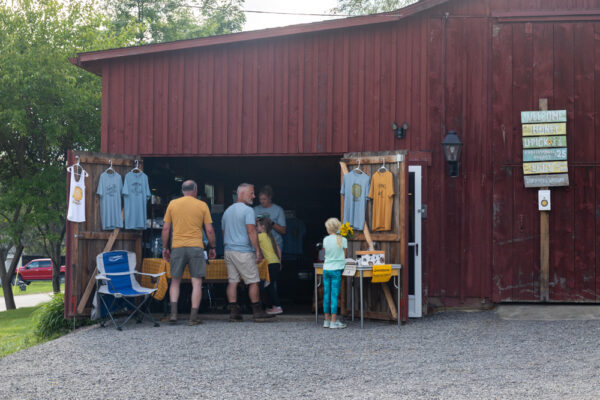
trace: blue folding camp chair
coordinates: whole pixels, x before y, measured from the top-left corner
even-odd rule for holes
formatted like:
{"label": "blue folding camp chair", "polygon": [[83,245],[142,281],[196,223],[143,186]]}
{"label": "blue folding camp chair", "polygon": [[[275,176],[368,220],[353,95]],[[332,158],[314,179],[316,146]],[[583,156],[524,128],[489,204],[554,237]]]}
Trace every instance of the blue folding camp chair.
{"label": "blue folding camp chair", "polygon": [[[136,253],[125,251],[111,251],[99,254],[96,259],[97,267],[99,273],[96,277],[97,289],[97,293],[109,316],[117,330],[122,330],[122,327],[136,314],[139,316],[138,323],[146,316],[153,322],[155,327],[160,325],[153,317],[146,307],[145,311],[141,308],[148,303],[147,302],[151,294],[157,290],[158,284],[158,279],[154,288],[146,288],[141,286],[136,280],[135,275],[144,275],[158,278],[165,273],[152,274],[139,272],[135,270],[136,264]],[[124,322],[119,325],[115,320],[113,313],[115,310],[115,306],[119,301],[123,303],[131,311]],[[136,306],[134,299],[137,297],[143,297],[143,300]],[[113,301],[108,304],[104,297],[111,297]]]}

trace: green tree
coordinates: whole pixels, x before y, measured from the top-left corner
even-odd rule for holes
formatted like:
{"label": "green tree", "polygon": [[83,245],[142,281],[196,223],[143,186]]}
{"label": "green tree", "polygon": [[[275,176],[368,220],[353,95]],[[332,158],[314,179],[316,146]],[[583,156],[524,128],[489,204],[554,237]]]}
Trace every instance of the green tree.
{"label": "green tree", "polygon": [[139,27],[136,44],[156,43],[223,34],[241,31],[246,18],[241,8],[244,0],[196,0],[107,0],[110,12],[113,19],[113,29],[119,31],[133,22]]}
{"label": "green tree", "polygon": [[360,15],[365,15],[396,10],[416,2],[418,0],[338,0],[337,5],[332,11],[339,14]]}
{"label": "green tree", "polygon": [[[61,289],[58,281],[62,243],[65,231],[66,199],[65,161],[67,149],[96,150],[99,142],[101,82],[98,78],[70,64],[67,60],[79,52],[123,46],[131,41],[135,33],[135,26],[126,26],[117,34],[109,29],[110,21],[93,7],[93,1],[63,0],[14,0],[0,3],[0,220],[7,228],[0,237],[1,246],[27,246],[23,241],[25,231],[35,232],[43,241],[54,265],[53,288],[56,293]],[[0,272],[5,296],[13,297],[6,274]],[[5,254],[0,251],[0,262],[4,264]]]}

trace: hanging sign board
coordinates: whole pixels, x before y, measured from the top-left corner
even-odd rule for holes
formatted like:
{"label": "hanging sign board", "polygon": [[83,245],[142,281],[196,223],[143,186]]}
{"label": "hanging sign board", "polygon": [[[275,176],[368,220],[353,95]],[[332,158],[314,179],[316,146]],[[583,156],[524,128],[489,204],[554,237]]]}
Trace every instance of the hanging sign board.
{"label": "hanging sign board", "polygon": [[524,178],[525,188],[547,187],[553,187],[568,186],[569,184],[568,174],[554,174],[550,175],[525,175]]}
{"label": "hanging sign board", "polygon": [[566,110],[545,110],[541,111],[521,111],[523,154],[523,170],[525,187],[546,187],[569,186],[568,175],[567,147],[566,130],[567,114]]}
{"label": "hanging sign board", "polygon": [[521,112],[521,121],[523,124],[538,123],[561,122],[567,122],[567,114],[566,110],[547,110],[543,111],[525,111]]}
{"label": "hanging sign board", "polygon": [[567,147],[566,135],[561,136],[545,136],[527,137],[523,137],[523,149],[541,148]]}
{"label": "hanging sign board", "polygon": [[546,124],[523,124],[523,136],[528,136],[551,135],[566,135],[566,123],[548,123]]}
{"label": "hanging sign board", "polygon": [[523,149],[523,162],[549,161],[558,161],[567,160],[567,148],[553,148],[545,149]]}
{"label": "hanging sign board", "polygon": [[568,170],[567,161],[562,162],[541,162],[523,163],[523,170],[525,175],[538,174],[566,173]]}

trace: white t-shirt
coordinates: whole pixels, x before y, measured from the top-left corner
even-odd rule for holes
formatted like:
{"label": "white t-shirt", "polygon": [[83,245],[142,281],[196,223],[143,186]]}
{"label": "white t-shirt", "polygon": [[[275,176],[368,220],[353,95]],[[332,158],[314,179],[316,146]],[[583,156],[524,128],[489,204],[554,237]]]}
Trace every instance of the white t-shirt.
{"label": "white t-shirt", "polygon": [[76,180],[75,173],[73,166],[69,166],[66,170],[71,173],[69,198],[67,218],[69,221],[76,222],[85,222],[85,179],[89,174],[81,167],[81,172],[78,180]]}

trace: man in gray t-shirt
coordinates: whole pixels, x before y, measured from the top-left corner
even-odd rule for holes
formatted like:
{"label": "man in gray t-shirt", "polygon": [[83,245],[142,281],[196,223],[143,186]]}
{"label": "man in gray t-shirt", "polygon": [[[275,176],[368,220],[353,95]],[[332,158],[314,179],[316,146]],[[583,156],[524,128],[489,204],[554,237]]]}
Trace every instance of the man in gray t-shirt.
{"label": "man in gray t-shirt", "polygon": [[258,194],[260,205],[254,207],[254,211],[257,218],[263,216],[267,216],[273,223],[272,233],[283,254],[283,237],[286,233],[286,223],[285,214],[283,208],[273,203],[272,204],[273,191],[270,186],[267,185],[262,187]]}
{"label": "man in gray t-shirt", "polygon": [[266,314],[262,309],[259,302],[259,292],[258,283],[260,279],[257,265],[262,259],[255,222],[254,212],[250,206],[255,198],[253,185],[244,183],[237,187],[237,202],[227,208],[222,218],[221,227],[223,232],[225,256],[228,275],[227,295],[230,309],[230,322],[237,322],[243,320],[237,300],[237,288],[240,278],[249,286],[249,293],[253,314],[254,322],[263,322],[275,316]]}

